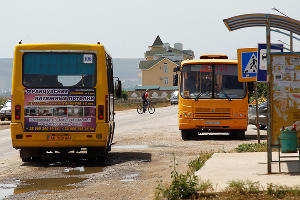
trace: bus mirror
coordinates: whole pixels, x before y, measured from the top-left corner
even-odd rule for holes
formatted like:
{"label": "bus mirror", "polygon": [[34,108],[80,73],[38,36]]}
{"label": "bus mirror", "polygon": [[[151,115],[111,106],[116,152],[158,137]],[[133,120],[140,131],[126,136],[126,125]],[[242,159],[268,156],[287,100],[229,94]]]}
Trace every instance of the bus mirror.
{"label": "bus mirror", "polygon": [[178,84],[178,74],[174,74],[176,75],[173,75],[173,86],[177,86]]}
{"label": "bus mirror", "polygon": [[122,84],[120,80],[117,80],[116,91],[116,97],[119,98],[121,97],[122,93]]}

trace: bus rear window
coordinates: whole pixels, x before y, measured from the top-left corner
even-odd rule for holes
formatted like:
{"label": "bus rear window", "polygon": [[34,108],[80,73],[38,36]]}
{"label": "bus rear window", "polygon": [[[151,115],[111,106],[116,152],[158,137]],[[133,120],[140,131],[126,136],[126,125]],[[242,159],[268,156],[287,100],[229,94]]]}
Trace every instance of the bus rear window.
{"label": "bus rear window", "polygon": [[23,85],[26,87],[74,87],[78,88],[85,87],[94,87],[96,84],[96,55],[92,53],[50,53],[46,52],[44,53],[25,53],[23,56]]}

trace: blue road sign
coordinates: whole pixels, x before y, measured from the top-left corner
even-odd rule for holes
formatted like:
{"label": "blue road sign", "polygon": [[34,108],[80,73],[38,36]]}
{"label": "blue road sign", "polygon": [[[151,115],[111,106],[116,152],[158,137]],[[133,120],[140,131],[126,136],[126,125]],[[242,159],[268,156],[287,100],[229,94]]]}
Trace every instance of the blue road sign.
{"label": "blue road sign", "polygon": [[[266,44],[258,44],[258,65],[257,78],[257,82],[266,82],[267,80],[267,63]],[[271,52],[283,52],[283,44],[271,44]]]}
{"label": "blue road sign", "polygon": [[241,55],[242,74],[242,77],[245,78],[256,77],[258,62],[257,56],[257,52],[256,51],[254,52],[242,52]]}

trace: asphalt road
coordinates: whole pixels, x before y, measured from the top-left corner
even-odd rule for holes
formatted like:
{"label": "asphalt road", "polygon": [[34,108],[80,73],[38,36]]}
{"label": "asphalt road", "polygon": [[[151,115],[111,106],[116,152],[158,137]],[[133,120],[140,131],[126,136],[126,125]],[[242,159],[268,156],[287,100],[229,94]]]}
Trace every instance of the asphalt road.
{"label": "asphalt road", "polygon": [[3,129],[5,130],[0,130],[0,137],[1,135],[0,142],[0,160],[1,160],[5,157],[7,157],[11,155],[16,153],[16,150],[13,148],[12,148],[10,132],[10,129]]}

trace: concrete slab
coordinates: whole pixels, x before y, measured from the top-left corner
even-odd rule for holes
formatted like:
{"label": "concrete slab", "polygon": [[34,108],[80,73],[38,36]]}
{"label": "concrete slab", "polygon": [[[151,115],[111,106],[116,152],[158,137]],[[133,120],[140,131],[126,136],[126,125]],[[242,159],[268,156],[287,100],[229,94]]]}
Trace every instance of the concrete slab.
{"label": "concrete slab", "polygon": [[[281,173],[279,173],[279,167],[278,162],[272,163],[272,174],[267,174],[267,152],[252,152],[250,153],[216,153],[205,163],[204,167],[195,173],[198,178],[202,180],[207,180],[207,179],[211,181],[216,191],[221,191],[227,186],[230,181],[235,180],[243,180],[258,181],[265,189],[268,183],[272,183],[278,185],[282,185],[293,186],[300,185],[300,175],[298,153],[281,154],[281,156],[288,156],[288,158],[281,158],[281,160],[289,160],[289,162],[281,162]],[[278,152],[273,152],[272,157],[274,161],[278,161]]]}

